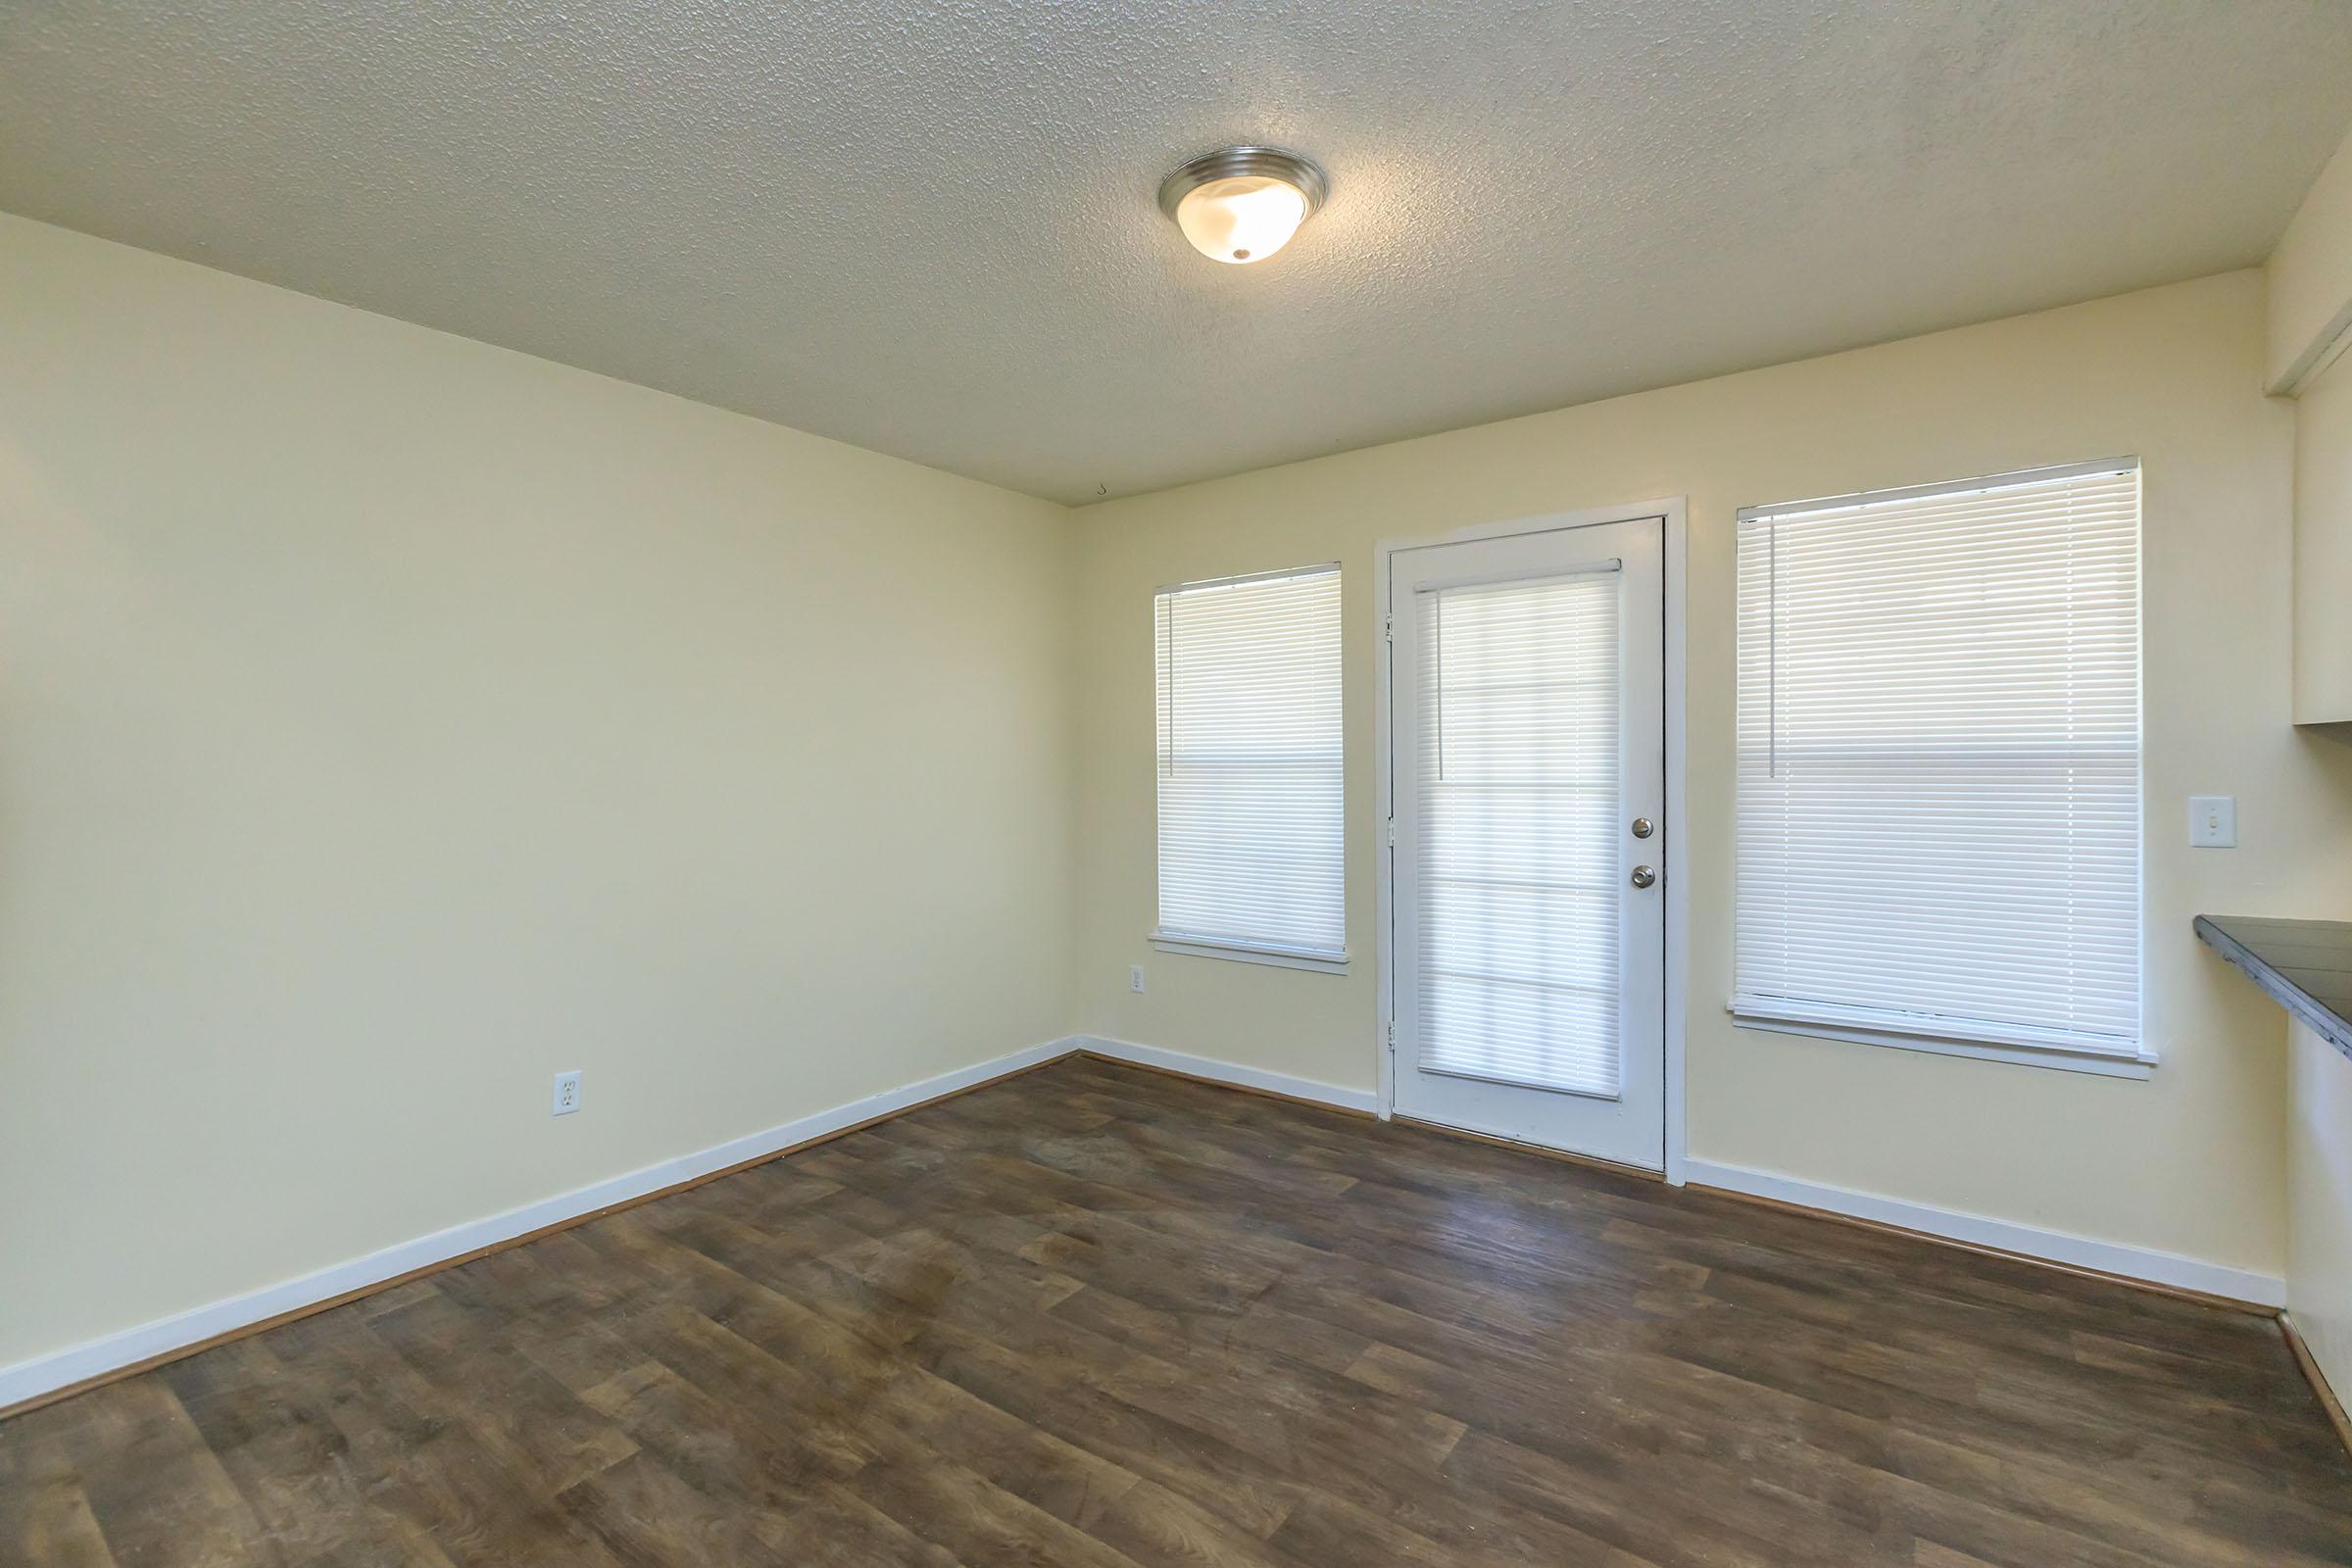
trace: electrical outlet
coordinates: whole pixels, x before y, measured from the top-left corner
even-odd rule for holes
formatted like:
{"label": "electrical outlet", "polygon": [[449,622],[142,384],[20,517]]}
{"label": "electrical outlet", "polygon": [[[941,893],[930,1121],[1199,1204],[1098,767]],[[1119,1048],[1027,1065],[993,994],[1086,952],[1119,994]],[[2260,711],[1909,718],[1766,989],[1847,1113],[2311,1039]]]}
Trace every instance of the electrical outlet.
{"label": "electrical outlet", "polygon": [[582,1072],[575,1069],[555,1074],[554,1082],[552,1114],[559,1116],[568,1114],[580,1109]]}
{"label": "electrical outlet", "polygon": [[1139,963],[1130,966],[1130,991],[1141,995],[1146,992],[1145,968]]}
{"label": "electrical outlet", "polygon": [[2191,847],[2232,848],[2236,847],[2236,802],[2231,796],[2199,796],[2190,798]]}

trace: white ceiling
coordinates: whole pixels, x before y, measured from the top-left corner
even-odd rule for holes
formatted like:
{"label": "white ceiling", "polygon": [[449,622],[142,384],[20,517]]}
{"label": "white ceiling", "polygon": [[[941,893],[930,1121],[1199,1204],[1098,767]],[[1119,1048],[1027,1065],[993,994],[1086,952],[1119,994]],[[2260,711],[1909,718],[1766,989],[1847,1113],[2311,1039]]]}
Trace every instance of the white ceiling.
{"label": "white ceiling", "polygon": [[[2214,271],[2260,261],[2352,118],[2352,4],[2342,0],[0,0],[0,207],[1070,502],[1127,493]],[[1293,145],[1326,164],[1331,203],[1280,257],[1242,269],[1198,258],[1152,205],[1157,178],[1188,155],[1242,138]]]}

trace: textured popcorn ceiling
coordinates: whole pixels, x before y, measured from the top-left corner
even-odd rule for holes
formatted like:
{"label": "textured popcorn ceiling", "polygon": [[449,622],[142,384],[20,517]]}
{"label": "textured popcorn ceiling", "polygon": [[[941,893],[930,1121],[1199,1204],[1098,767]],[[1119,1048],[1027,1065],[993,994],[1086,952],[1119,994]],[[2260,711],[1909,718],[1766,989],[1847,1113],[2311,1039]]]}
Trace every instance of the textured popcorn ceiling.
{"label": "textured popcorn ceiling", "polygon": [[[2342,0],[0,0],[0,207],[1067,501],[1131,492],[2232,268],[2261,260],[2352,117],[2352,4]],[[1189,155],[1235,139],[1271,139],[1315,155],[1334,175],[1332,202],[1282,256],[1251,268],[1197,258],[1152,204],[1159,175]]]}

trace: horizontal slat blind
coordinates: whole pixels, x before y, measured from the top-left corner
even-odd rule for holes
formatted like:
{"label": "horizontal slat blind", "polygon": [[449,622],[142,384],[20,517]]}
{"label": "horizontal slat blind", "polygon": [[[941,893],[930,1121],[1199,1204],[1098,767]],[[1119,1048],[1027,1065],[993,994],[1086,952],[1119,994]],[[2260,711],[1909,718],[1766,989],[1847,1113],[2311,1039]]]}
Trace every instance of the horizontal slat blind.
{"label": "horizontal slat blind", "polygon": [[2139,482],[2135,464],[2116,463],[1741,514],[1739,558],[1737,1012],[1757,1017],[2068,1052],[2132,1056],[2139,1049],[2140,791],[2138,574]]}
{"label": "horizontal slat blind", "polygon": [[1418,755],[1415,760],[1418,1055],[1424,1071],[1606,1097],[1620,1093],[1618,815],[1620,804],[1620,574],[1612,569],[1560,578],[1419,592]]}
{"label": "horizontal slat blind", "polygon": [[1287,574],[1182,586],[1156,596],[1159,938],[1261,948],[1332,959],[1345,956],[1341,689],[1341,579],[1336,565]]}

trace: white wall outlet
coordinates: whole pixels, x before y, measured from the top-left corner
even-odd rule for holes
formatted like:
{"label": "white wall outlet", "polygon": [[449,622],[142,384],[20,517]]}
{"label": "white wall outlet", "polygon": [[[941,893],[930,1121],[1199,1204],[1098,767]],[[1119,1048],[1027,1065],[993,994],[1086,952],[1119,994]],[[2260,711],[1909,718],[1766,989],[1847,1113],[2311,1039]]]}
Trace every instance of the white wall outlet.
{"label": "white wall outlet", "polygon": [[1131,965],[1129,979],[1131,993],[1142,994],[1146,992],[1145,968],[1139,963]]}
{"label": "white wall outlet", "polygon": [[554,1079],[552,1114],[559,1116],[568,1114],[580,1109],[582,1073],[577,1069],[557,1073]]}
{"label": "white wall outlet", "polygon": [[2236,804],[2233,796],[2195,796],[2190,798],[2190,843],[2192,847],[2232,848],[2236,846]]}

